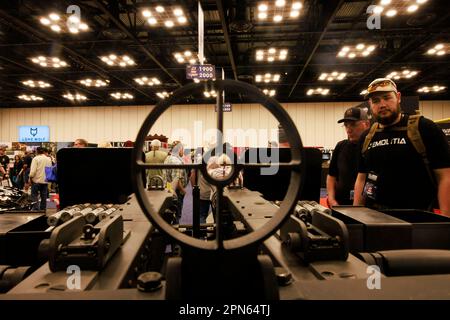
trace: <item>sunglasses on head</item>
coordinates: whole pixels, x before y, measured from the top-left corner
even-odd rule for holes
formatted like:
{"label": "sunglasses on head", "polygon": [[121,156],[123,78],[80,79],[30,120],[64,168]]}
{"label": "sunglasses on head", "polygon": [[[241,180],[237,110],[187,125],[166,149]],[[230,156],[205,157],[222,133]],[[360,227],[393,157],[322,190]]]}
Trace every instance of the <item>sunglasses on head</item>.
{"label": "sunglasses on head", "polygon": [[378,87],[383,86],[392,85],[395,89],[396,87],[396,86],[392,81],[388,80],[385,80],[378,82],[371,85],[367,88],[368,93],[374,92]]}

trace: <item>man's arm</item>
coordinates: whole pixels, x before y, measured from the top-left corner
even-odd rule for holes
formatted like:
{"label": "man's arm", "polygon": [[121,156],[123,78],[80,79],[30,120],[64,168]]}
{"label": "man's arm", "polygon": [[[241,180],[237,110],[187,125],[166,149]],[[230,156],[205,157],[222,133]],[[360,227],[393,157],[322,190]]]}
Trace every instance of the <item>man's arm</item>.
{"label": "man's arm", "polygon": [[335,206],[340,204],[335,200],[336,181],[336,177],[329,175],[327,175],[326,185],[328,197],[328,202],[330,206]]}
{"label": "man's arm", "polygon": [[192,186],[196,185],[195,184],[196,176],[196,170],[194,169],[191,170],[190,179],[189,177]]}
{"label": "man's arm", "polygon": [[434,171],[437,179],[438,187],[438,195],[437,193],[441,213],[445,215],[450,217],[450,168],[443,168],[441,169],[435,169]]}
{"label": "man's arm", "polygon": [[365,173],[358,173],[354,188],[354,199],[353,204],[354,206],[365,205],[365,199],[363,195],[363,190],[367,174]]}
{"label": "man's arm", "polygon": [[35,159],[33,159],[31,163],[30,171],[29,175],[29,179],[31,183],[32,182],[32,178],[35,176],[37,168],[37,160]]}

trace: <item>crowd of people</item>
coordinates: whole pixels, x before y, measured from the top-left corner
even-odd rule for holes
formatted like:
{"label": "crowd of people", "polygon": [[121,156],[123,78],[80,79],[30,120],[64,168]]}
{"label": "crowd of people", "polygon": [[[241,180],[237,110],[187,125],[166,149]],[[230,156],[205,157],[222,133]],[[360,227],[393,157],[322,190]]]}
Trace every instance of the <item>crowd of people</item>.
{"label": "crowd of people", "polygon": [[[404,114],[400,108],[401,95],[394,80],[382,78],[373,81],[368,87],[366,96],[371,109],[349,108],[338,122],[343,124],[348,138],[339,142],[335,146],[326,183],[328,205],[363,205],[377,209],[399,209],[408,208],[428,210],[439,208],[441,213],[450,216],[450,152],[447,140],[441,129],[432,121],[421,116]],[[26,151],[22,154],[16,154],[12,166],[4,148],[0,146],[0,179],[11,181],[12,186],[27,191],[31,186],[31,196],[37,200],[40,195],[40,201],[35,208],[44,210],[48,189],[48,182],[45,176],[45,168],[55,164],[55,158],[51,156],[45,148],[39,147],[34,151]],[[199,188],[200,197],[200,222],[204,223],[210,211],[214,188],[202,174],[194,170],[173,167],[168,169],[147,169],[147,184],[156,177],[163,182],[163,186],[172,191],[177,200],[178,208],[175,223],[179,222],[188,183]],[[207,149],[197,155],[201,157],[197,159],[191,154],[185,154],[185,149],[181,141],[174,141],[166,151],[162,150],[162,142],[156,139],[150,143],[151,150],[145,154],[145,163],[154,164],[179,165],[200,161]],[[217,156],[211,155],[207,161],[207,169],[211,177],[219,180],[230,173],[232,162],[225,149],[225,154]],[[269,147],[290,147],[284,132],[279,126],[279,141],[269,141]],[[81,148],[90,146],[85,139],[76,139],[72,147]],[[98,147],[111,147],[111,143],[101,143]],[[132,141],[127,141],[126,146],[133,146]]]}
{"label": "crowd of people", "polygon": [[410,115],[402,112],[400,105],[401,101],[401,94],[393,80],[386,78],[378,78],[369,84],[366,95],[374,121],[369,129],[367,114],[361,109],[352,108],[347,110],[339,123],[343,122],[348,136],[346,140],[339,142],[336,146],[331,160],[329,173],[327,180],[328,201],[331,206],[340,205],[362,205],[379,210],[388,209],[417,209],[430,211],[439,208],[441,214],[450,216],[450,148],[444,133],[434,122],[419,115]]}

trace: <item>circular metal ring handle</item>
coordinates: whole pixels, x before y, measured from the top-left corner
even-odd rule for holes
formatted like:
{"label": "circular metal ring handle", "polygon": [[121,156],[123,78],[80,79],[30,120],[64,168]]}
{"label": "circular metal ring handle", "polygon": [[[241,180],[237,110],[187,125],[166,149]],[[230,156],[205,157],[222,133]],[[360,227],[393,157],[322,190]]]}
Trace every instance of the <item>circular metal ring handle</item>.
{"label": "circular metal ring handle", "polygon": [[[252,103],[259,103],[263,106],[275,117],[285,130],[291,150],[291,162],[283,165],[292,169],[290,183],[285,198],[272,218],[262,227],[241,237],[227,240],[207,241],[194,238],[177,231],[158,214],[147,198],[144,183],[142,179],[142,170],[153,166],[144,164],[141,159],[146,136],[159,117],[171,106],[190,95],[201,92],[204,88],[203,83],[191,83],[175,91],[168,99],[160,101],[149,114],[141,126],[136,139],[132,157],[133,183],[137,200],[146,217],[160,230],[181,243],[198,249],[209,250],[235,250],[262,242],[276,232],[295,207],[301,184],[300,173],[301,165],[302,143],[295,125],[283,107],[275,100],[263,94],[261,90],[254,86],[240,81],[230,80],[218,80],[211,83],[220,92],[224,90],[230,93],[239,93],[251,99]],[[188,166],[200,168],[205,173],[204,164]],[[254,164],[245,164],[241,166],[262,166]],[[163,169],[166,165],[155,166]]]}

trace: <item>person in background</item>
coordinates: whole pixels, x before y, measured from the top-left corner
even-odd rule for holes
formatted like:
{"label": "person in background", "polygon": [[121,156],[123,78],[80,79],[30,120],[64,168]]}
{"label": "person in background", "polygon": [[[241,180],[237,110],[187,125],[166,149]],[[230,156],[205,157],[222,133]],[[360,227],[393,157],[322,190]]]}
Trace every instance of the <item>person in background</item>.
{"label": "person in background", "polygon": [[[31,195],[32,199],[35,203],[33,206],[33,210],[46,210],[46,203],[48,192],[48,183],[46,180],[45,167],[51,167],[52,165],[51,159],[46,155],[47,151],[44,147],[38,147],[36,151],[37,155],[32,159],[29,177],[29,181],[31,184]],[[40,201],[37,199],[40,194]]]}
{"label": "person in background", "polygon": [[23,170],[24,178],[24,190],[27,191],[29,190],[30,186],[29,180],[29,176],[32,160],[34,156],[34,153],[31,151],[25,151],[25,154],[23,158]]}
{"label": "person in background", "polygon": [[278,126],[278,146],[276,147],[283,148],[290,148],[290,145],[288,141],[286,133],[284,129],[280,123]]}
{"label": "person in background", "polygon": [[[379,78],[370,83],[367,90],[367,95],[372,113],[376,121],[368,132],[362,135],[360,140],[361,148],[358,164],[358,174],[355,186],[355,192],[354,205],[364,205],[378,210],[387,209],[408,209],[431,210],[439,205],[442,214],[450,216],[450,149],[443,131],[432,121],[423,117],[413,117],[400,111],[401,94],[397,89],[395,82],[387,78]],[[425,155],[420,152],[418,143],[413,143],[411,137],[416,141],[421,140]]]}
{"label": "person in background", "polygon": [[[204,177],[202,173],[198,169],[198,175],[197,184],[199,188],[199,199],[200,201],[199,208],[200,224],[205,223],[210,211],[211,201],[211,185]],[[191,170],[190,179],[191,185],[196,186],[197,170],[193,169]],[[195,159],[195,163],[202,163],[202,152],[198,152]]]}
{"label": "person in background", "polygon": [[[151,150],[145,154],[145,162],[151,164],[163,164],[166,159],[168,155],[168,153],[164,151],[160,150],[162,144],[160,140],[156,139],[153,139],[150,144]],[[163,170],[161,169],[148,169],[147,172],[147,184],[149,187],[150,181],[150,179],[155,176],[159,176],[163,179]]]}
{"label": "person in background", "polygon": [[24,185],[23,174],[23,162],[20,155],[16,154],[14,158],[14,164],[10,171],[11,182],[14,188],[22,189]]}
{"label": "person in background", "polygon": [[88,143],[87,140],[81,138],[74,140],[74,144],[73,147],[76,148],[84,148],[88,147]]}
{"label": "person in background", "polygon": [[334,149],[326,181],[326,185],[328,196],[327,200],[329,206],[344,205],[352,205],[353,199],[354,186],[357,175],[357,160],[359,156],[360,150],[358,142],[362,134],[368,129],[370,124],[368,119],[367,110],[354,107],[346,110],[343,118],[336,123],[343,123],[347,135],[347,139],[338,142]]}
{"label": "person in background", "polygon": [[6,150],[6,147],[4,146],[0,146],[0,180],[8,179],[9,178],[8,173],[8,168],[10,160],[8,156],[5,154]]}
{"label": "person in background", "polygon": [[[170,185],[170,187],[176,195],[178,204],[177,209],[177,215],[176,219],[175,224],[178,224],[182,214],[183,204],[185,192],[186,194],[185,188],[188,182],[187,177],[186,171],[183,167],[179,169],[164,169],[164,181]],[[171,151],[170,155],[165,159],[164,164],[175,164],[182,165],[183,163],[182,157],[184,153],[184,146],[178,141],[174,141],[172,144]]]}

